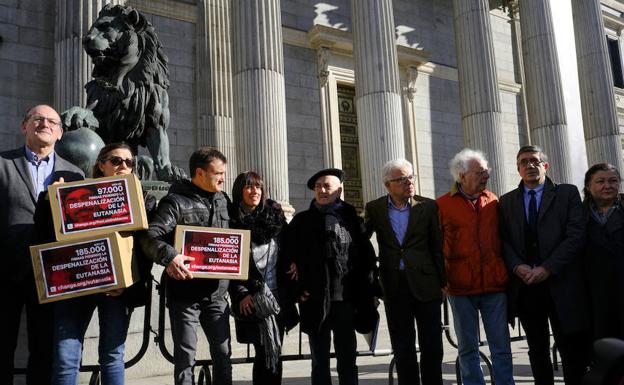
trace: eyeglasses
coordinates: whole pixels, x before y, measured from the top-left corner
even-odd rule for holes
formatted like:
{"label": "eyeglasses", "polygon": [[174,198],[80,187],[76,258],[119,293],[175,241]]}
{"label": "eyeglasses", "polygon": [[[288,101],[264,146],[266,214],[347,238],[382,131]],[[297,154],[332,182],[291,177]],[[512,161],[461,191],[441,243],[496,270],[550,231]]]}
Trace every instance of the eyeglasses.
{"label": "eyeglasses", "polygon": [[517,163],[521,166],[526,168],[529,164],[530,165],[534,167],[537,167],[545,162],[537,158],[526,158],[521,160]]}
{"label": "eyeglasses", "polygon": [[119,166],[123,163],[129,168],[133,168],[135,165],[135,160],[134,158],[130,158],[126,159],[116,156],[112,156],[103,162],[110,161],[112,165],[116,167]]}
{"label": "eyeglasses", "polygon": [[60,125],[60,122],[54,119],[45,117],[40,115],[35,115],[30,118],[30,119],[38,125],[44,124],[46,120],[51,126],[55,127]]}
{"label": "eyeglasses", "polygon": [[410,183],[414,181],[415,177],[414,175],[406,175],[408,176],[403,176],[396,178],[387,180],[389,181],[387,182],[397,182],[402,184],[405,183],[410,182]]}
{"label": "eyeglasses", "polygon": [[484,177],[482,176],[490,175],[491,171],[491,169],[489,168],[478,171],[473,172],[479,177]]}

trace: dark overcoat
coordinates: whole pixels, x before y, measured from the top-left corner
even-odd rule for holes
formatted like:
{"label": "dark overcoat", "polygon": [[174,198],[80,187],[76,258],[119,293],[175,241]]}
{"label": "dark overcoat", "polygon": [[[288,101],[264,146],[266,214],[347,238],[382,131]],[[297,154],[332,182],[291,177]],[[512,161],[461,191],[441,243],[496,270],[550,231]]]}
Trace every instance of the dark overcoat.
{"label": "dark overcoat", "polygon": [[[287,254],[294,256],[299,272],[299,294],[306,290],[310,295],[307,301],[299,303],[301,331],[308,333],[316,333],[329,312],[329,294],[330,284],[325,262],[327,258],[327,237],[324,216],[316,207],[313,201],[308,210],[298,213],[291,221],[285,243]],[[341,206],[336,210],[352,240],[348,253],[347,273],[343,280],[343,297],[353,305],[357,313],[359,308],[364,313],[369,314],[373,297],[378,295],[377,274],[374,249],[365,233],[362,219],[358,216],[354,207],[345,202],[341,202]]]}
{"label": "dark overcoat", "polygon": [[[547,177],[545,184],[538,213],[537,232],[538,251],[542,266],[551,272],[551,276],[547,279],[548,286],[562,329],[564,333],[584,330],[588,325],[586,289],[583,285],[581,259],[585,238],[585,224],[580,196],[576,186],[568,184],[555,184]],[[499,203],[500,213],[500,232],[503,243],[503,256],[511,278],[508,307],[510,317],[516,317],[518,296],[523,281],[513,273],[514,268],[521,264],[530,264],[526,251],[525,228],[526,219],[523,192],[524,186],[522,182],[517,188],[500,197]]]}
{"label": "dark overcoat", "polygon": [[624,207],[623,203],[624,195],[621,195],[618,207],[610,216],[606,223],[602,225],[591,216],[589,199],[584,202],[584,212],[587,225],[587,241],[583,258],[584,269],[587,286],[589,290],[589,298],[592,330],[594,339],[610,337],[624,339]]}

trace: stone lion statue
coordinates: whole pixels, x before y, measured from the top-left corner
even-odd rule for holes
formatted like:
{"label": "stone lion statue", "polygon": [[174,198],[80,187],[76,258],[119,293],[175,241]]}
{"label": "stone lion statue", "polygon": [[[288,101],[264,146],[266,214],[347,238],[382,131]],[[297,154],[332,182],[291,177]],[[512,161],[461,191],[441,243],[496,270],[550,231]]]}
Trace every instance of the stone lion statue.
{"label": "stone lion statue", "polygon": [[97,19],[83,38],[83,47],[93,61],[92,79],[86,86],[88,108],[74,107],[63,113],[63,122],[66,129],[71,130],[87,127],[92,129],[107,143],[125,141],[136,151],[140,145],[146,147],[154,161],[154,170],[159,180],[169,181],[186,176],[182,170],[171,165],[169,154],[169,142],[166,130],[169,124],[169,102],[168,98],[169,78],[166,57],[153,27],[138,11],[128,6],[108,4],[100,12]]}

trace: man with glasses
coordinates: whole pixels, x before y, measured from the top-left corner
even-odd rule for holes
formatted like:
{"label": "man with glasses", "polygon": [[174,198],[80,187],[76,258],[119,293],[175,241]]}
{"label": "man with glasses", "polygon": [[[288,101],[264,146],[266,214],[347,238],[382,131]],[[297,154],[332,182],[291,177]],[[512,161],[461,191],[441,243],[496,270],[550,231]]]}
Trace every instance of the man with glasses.
{"label": "man with glasses", "polygon": [[550,166],[547,158],[540,147],[531,145],[520,148],[517,155],[517,168],[522,180],[518,188],[500,197],[500,228],[503,245],[503,256],[511,278],[509,303],[511,316],[518,316],[525,332],[529,349],[529,358],[536,385],[553,385],[553,370],[550,355],[550,342],[549,321],[562,362],[565,384],[580,384],[588,363],[589,346],[586,331],[588,320],[580,257],[584,241],[584,220],[579,192],[574,185],[554,183],[545,175]]}
{"label": "man with glasses", "polygon": [[445,263],[448,276],[448,292],[458,344],[459,363],[462,383],[466,385],[486,385],[480,364],[479,347],[479,312],[482,319],[492,360],[492,376],[497,385],[514,385],[512,358],[507,321],[507,306],[506,287],[509,279],[502,256],[502,250],[498,227],[498,198],[486,188],[490,170],[483,153],[469,149],[463,149],[449,163],[450,172],[454,180],[450,192],[437,199],[441,229],[443,234]]}
{"label": "man with glasses", "polygon": [[[441,320],[441,305],[446,280],[442,252],[442,243],[436,203],[430,199],[415,195],[413,169],[411,164],[403,159],[390,161],[383,166],[382,175],[388,194],[366,204],[366,225],[369,232],[375,232],[379,246],[380,277],[386,314],[393,352],[396,361],[399,385],[421,384],[430,385],[442,385],[441,369],[443,354]],[[420,374],[417,363],[414,318],[418,328],[418,341],[421,353]]]}
{"label": "man with glasses", "polygon": [[46,384],[50,382],[52,347],[51,309],[49,305],[39,305],[28,248],[31,244],[34,236],[34,216],[37,199],[47,190],[48,185],[61,179],[68,181],[84,179],[82,171],[62,158],[54,152],[54,145],[62,134],[59,115],[51,106],[39,105],[29,109],[20,125],[25,138],[25,146],[0,154],[0,224],[0,248],[2,254],[4,272],[0,291],[5,294],[3,304],[5,325],[0,333],[0,384],[13,384],[14,358],[22,310],[25,306],[26,314],[29,354],[26,383],[35,385]]}

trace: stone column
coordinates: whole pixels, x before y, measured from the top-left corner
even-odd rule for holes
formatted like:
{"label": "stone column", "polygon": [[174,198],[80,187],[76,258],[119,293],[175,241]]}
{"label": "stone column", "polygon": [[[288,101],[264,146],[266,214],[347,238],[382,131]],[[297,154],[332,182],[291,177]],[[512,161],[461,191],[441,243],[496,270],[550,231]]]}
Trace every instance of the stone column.
{"label": "stone column", "polygon": [[198,130],[198,146],[211,146],[220,150],[228,158],[228,164],[225,185],[225,189],[229,194],[234,179],[237,175],[237,166],[235,136],[233,125],[232,76],[230,30],[230,16],[231,0],[200,0],[198,4],[198,12],[196,50],[196,55]]}
{"label": "stone column", "polygon": [[386,193],[382,180],[381,168],[388,160],[405,157],[401,93],[398,66],[392,0],[359,0],[351,2],[351,18],[353,25],[356,103],[364,201],[367,202]]}
{"label": "stone column", "polygon": [[572,0],[572,7],[579,79],[584,130],[588,160],[590,166],[597,163],[609,162],[623,171],[622,150],[614,97],[612,72],[606,40],[604,34],[604,27],[599,0]]}
{"label": "stone column", "polygon": [[453,3],[456,47],[463,131],[465,146],[483,151],[487,158],[492,169],[489,188],[498,195],[507,191],[505,170],[506,166],[504,148],[504,137],[501,125],[501,110],[491,27],[489,15],[489,5],[487,0],[454,0]]}
{"label": "stone column", "polygon": [[526,79],[527,99],[532,144],[540,145],[549,157],[551,168],[548,175],[556,182],[572,182],[572,167],[568,139],[567,124],[558,58],[556,48],[550,1],[538,0],[523,0],[519,2],[522,37],[523,56]]}
{"label": "stone column", "polygon": [[54,105],[57,110],[61,112],[73,106],[86,106],[86,93],[84,86],[90,80],[92,67],[90,58],[85,52],[82,46],[82,38],[96,19],[100,10],[107,4],[124,4],[126,0],[55,0],[56,8],[55,37],[55,50]]}
{"label": "stone column", "polygon": [[283,66],[283,50],[280,7],[280,0],[232,1],[233,60],[234,116],[239,170],[255,170],[262,174],[270,197],[288,208],[289,193],[284,73]]}

